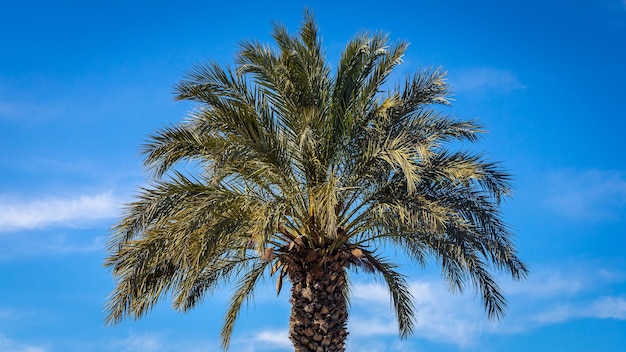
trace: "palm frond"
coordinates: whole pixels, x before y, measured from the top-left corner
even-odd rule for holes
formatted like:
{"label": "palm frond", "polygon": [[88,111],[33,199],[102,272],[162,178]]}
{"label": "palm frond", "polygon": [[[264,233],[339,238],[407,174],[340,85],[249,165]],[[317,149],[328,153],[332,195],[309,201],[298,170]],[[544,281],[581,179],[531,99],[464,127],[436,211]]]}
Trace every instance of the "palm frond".
{"label": "palm frond", "polygon": [[406,338],[412,334],[414,329],[415,309],[412,296],[411,291],[403,275],[399,274],[394,270],[395,266],[382,258],[369,253],[367,250],[362,252],[368,264],[376,270],[374,272],[381,275],[389,290],[396,315],[401,338]]}
{"label": "palm frond", "polygon": [[262,276],[269,262],[264,261],[256,261],[252,267],[247,270],[239,281],[239,284],[236,289],[230,300],[230,305],[225,317],[225,321],[221,333],[221,344],[224,349],[228,349],[234,325],[243,304],[251,299],[254,290],[258,281]]}

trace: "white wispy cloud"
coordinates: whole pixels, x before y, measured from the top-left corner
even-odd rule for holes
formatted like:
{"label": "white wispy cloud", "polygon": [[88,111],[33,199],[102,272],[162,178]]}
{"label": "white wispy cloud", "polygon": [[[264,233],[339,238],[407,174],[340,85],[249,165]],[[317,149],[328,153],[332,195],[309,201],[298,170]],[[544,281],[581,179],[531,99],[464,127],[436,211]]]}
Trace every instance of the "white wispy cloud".
{"label": "white wispy cloud", "polygon": [[148,334],[143,334],[139,335],[131,335],[124,339],[114,342],[113,345],[117,350],[132,352],[146,351],[144,352],[160,351],[162,348],[162,344],[156,336]]}
{"label": "white wispy cloud", "polygon": [[356,314],[350,321],[350,331],[352,336],[370,336],[393,335],[398,333],[398,326],[396,321],[389,317],[384,318],[373,316],[367,316],[360,314]]}
{"label": "white wispy cloud", "polygon": [[546,179],[547,187],[546,206],[559,215],[575,220],[594,221],[600,221],[616,217],[626,206],[626,175],[622,172],[593,169],[589,170],[578,170],[569,169],[554,171],[547,175]]}
{"label": "white wispy cloud", "polygon": [[476,67],[452,71],[450,73],[450,82],[453,89],[457,91],[469,92],[476,91],[493,91],[503,93],[509,93],[516,90],[522,90],[526,87],[520,82],[515,73],[509,70],[489,67]]}
{"label": "white wispy cloud", "polygon": [[283,329],[281,330],[265,330],[258,332],[255,336],[255,342],[265,344],[275,348],[288,349],[293,348],[288,336],[288,330]]}
{"label": "white wispy cloud", "polygon": [[93,237],[89,242],[77,242],[70,240],[65,234],[60,234],[60,235],[48,237],[50,241],[44,242],[40,252],[50,252],[60,254],[85,253],[98,251],[103,249],[105,245],[105,238],[102,236]]}
{"label": "white wispy cloud", "polygon": [[[288,328],[270,328],[259,330],[249,330],[238,334],[234,334],[232,337],[230,350],[244,352],[257,352],[280,351],[292,351],[293,347],[288,335]],[[286,325],[287,321],[284,322]]]}
{"label": "white wispy cloud", "polygon": [[626,320],[626,297],[605,297],[594,301],[586,312],[586,317],[591,317],[603,319],[611,319]]}
{"label": "white wispy cloud", "polygon": [[0,119],[12,121],[25,121],[42,120],[54,117],[63,116],[66,109],[63,105],[56,102],[48,102],[44,104],[37,104],[12,100],[6,101],[0,101]]}
{"label": "white wispy cloud", "polygon": [[[193,352],[198,352],[217,351],[219,350],[215,344],[207,341],[193,340],[183,340],[179,337],[170,336],[166,333],[146,332],[141,333],[130,333],[124,338],[118,338],[110,340],[106,345],[108,349],[112,351],[133,352],[176,352],[180,351]],[[100,346],[93,348],[99,350]]]}
{"label": "white wispy cloud", "polygon": [[384,341],[380,339],[369,339],[366,341],[353,341],[349,340],[347,344],[347,351],[372,352],[380,352],[399,351],[394,348],[390,348],[389,344]]}
{"label": "white wispy cloud", "polygon": [[353,286],[351,290],[352,298],[358,301],[362,304],[367,302],[376,303],[374,304],[389,303],[390,299],[389,293],[387,289],[381,285],[376,283],[358,283]]}
{"label": "white wispy cloud", "polygon": [[28,236],[22,236],[22,234],[0,236],[0,262],[51,255],[66,255],[90,253],[104,250],[105,246],[105,239],[104,235],[94,237],[89,234],[81,232],[76,233],[71,231],[68,233],[61,233],[57,234],[45,233],[34,233]]}
{"label": "white wispy cloud", "polygon": [[4,335],[0,333],[0,350],[4,352],[43,352],[47,351],[44,348],[15,341],[8,338]]}
{"label": "white wispy cloud", "polygon": [[508,281],[502,285],[503,289],[510,295],[522,296],[534,299],[549,299],[557,296],[561,298],[574,296],[593,284],[594,279],[596,274],[589,269],[581,270],[574,267],[568,267],[564,265],[559,269],[547,268],[537,271],[533,271],[531,275],[525,280],[521,282],[514,282]]}
{"label": "white wispy cloud", "polygon": [[17,199],[14,197],[0,196],[0,232],[41,228],[53,225],[65,225],[72,226],[81,225],[102,219],[112,218],[117,215],[119,208],[119,201],[114,198],[111,191],[92,195],[82,195],[66,198],[51,197],[32,200]]}
{"label": "white wispy cloud", "polygon": [[[439,276],[431,272],[425,273],[424,279],[409,282],[417,307],[417,319],[413,337],[405,341],[399,341],[397,325],[386,288],[378,283],[356,279],[351,285],[352,296],[349,323],[348,350],[368,352],[394,352],[419,351],[420,344],[425,340],[441,344],[449,344],[463,350],[477,349],[488,335],[516,334],[576,319],[626,319],[626,296],[617,292],[626,281],[626,273],[622,269],[621,263],[608,263],[604,261],[576,261],[557,265],[545,264],[533,270],[529,279],[521,282],[511,282],[500,278],[502,288],[509,301],[509,310],[506,317],[501,322],[492,322],[488,320],[479,296],[469,290],[464,294],[451,294]],[[147,351],[219,351],[218,341],[181,341],[175,336],[159,333],[132,334],[110,345],[111,349],[124,352]],[[255,324],[239,330],[233,336],[231,351],[246,352],[293,351],[289,338],[286,318],[279,327],[262,328]],[[287,309],[281,305],[272,311],[273,318],[276,311]],[[268,294],[273,294],[271,287],[267,287]],[[258,305],[277,303],[263,302]]]}
{"label": "white wispy cloud", "polygon": [[[461,346],[465,346],[474,344],[482,331],[488,328],[489,323],[481,309],[481,302],[473,302],[473,295],[452,295],[440,280],[431,281],[414,281],[409,284],[414,297],[417,310],[417,320],[415,328],[415,336],[431,340],[448,342]],[[384,287],[372,283],[352,285],[353,305],[358,306],[357,314],[350,319],[349,328],[355,339],[361,336],[367,337],[371,336],[398,335],[398,326],[390,306],[390,298]]]}
{"label": "white wispy cloud", "polygon": [[0,117],[3,117],[8,116],[14,113],[17,109],[17,107],[13,104],[6,103],[4,102],[0,102]]}
{"label": "white wispy cloud", "polygon": [[[409,282],[417,310],[417,320],[413,336],[440,343],[453,344],[463,348],[470,348],[479,344],[483,336],[490,334],[513,334],[531,330],[543,326],[581,318],[626,320],[626,298],[622,295],[607,295],[613,285],[622,285],[626,280],[625,273],[617,269],[593,262],[582,262],[568,265],[562,263],[557,267],[548,265],[534,271],[527,281],[517,282],[503,280],[501,287],[509,301],[509,311],[503,320],[498,322],[489,321],[483,309],[480,297],[470,291],[456,295],[449,292],[440,278]],[[365,346],[377,337],[398,335],[398,330],[389,295],[382,285],[371,283],[354,283],[352,287],[352,313],[349,323],[350,338],[353,346]],[[375,350],[400,351],[399,347],[388,344]],[[564,305],[564,300],[570,303]]]}
{"label": "white wispy cloud", "polygon": [[552,324],[579,318],[611,319],[626,320],[626,298],[618,296],[607,296],[588,302],[578,302],[574,305],[571,304],[558,306],[534,316],[534,319],[540,324]]}
{"label": "white wispy cloud", "polygon": [[533,272],[529,279],[515,285],[504,285],[505,290],[517,305],[513,320],[508,318],[507,323],[514,322],[514,324],[505,324],[503,333],[529,330],[542,326],[583,318],[600,319],[613,319],[626,320],[626,297],[620,294],[609,294],[613,292],[620,292],[611,288],[621,286],[626,280],[626,273],[620,269],[605,263],[583,261],[576,264],[570,264],[562,263],[559,268],[549,267]]}

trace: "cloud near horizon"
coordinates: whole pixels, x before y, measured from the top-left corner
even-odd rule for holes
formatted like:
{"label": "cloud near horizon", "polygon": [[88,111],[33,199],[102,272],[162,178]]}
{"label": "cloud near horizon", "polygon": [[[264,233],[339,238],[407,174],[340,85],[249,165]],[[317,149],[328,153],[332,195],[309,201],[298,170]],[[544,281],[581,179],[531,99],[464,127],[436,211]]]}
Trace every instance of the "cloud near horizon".
{"label": "cloud near horizon", "polygon": [[[438,342],[452,343],[460,347],[474,345],[483,332],[490,329],[490,324],[482,310],[482,305],[470,292],[462,295],[450,294],[441,280],[435,279],[426,281],[413,281],[409,283],[414,298],[417,314],[417,319],[414,331],[414,336]],[[349,321],[350,335],[355,337],[354,343],[362,344],[367,339],[383,335],[398,335],[398,329],[396,319],[393,312],[389,295],[384,287],[374,283],[357,283],[352,286],[353,299],[352,304],[359,307]]]}
{"label": "cloud near horizon", "polygon": [[288,335],[288,330],[282,329],[284,330],[265,330],[261,331],[255,335],[255,340],[257,343],[261,343],[281,349],[286,349],[288,350],[292,348],[292,345]]}
{"label": "cloud near horizon", "polygon": [[40,347],[17,342],[17,341],[9,339],[5,335],[0,333],[0,350],[4,352],[43,352],[47,351],[44,348]]}
{"label": "cloud near horizon", "polygon": [[[351,286],[352,297],[349,323],[348,350],[371,352],[388,352],[413,351],[424,340],[446,345],[452,345],[464,350],[474,350],[487,335],[502,335],[517,334],[575,319],[611,319],[626,320],[626,297],[622,294],[611,295],[615,287],[626,284],[626,274],[618,263],[610,266],[605,262],[578,262],[555,265],[547,264],[533,272],[529,279],[520,283],[503,281],[501,286],[509,300],[509,312],[501,322],[490,322],[487,318],[479,298],[470,290],[461,295],[450,294],[439,276],[428,274],[424,280],[414,280],[409,282],[417,307],[417,321],[413,338],[405,341],[399,341],[396,321],[386,288],[377,283],[357,280]],[[144,351],[218,351],[217,341],[188,340],[183,342],[176,336],[168,333],[147,332],[135,333],[110,341],[108,345],[113,350],[133,352]],[[231,350],[240,352],[289,351],[294,350],[288,338],[288,323],[285,319],[278,327],[263,327],[257,323],[234,334]],[[257,305],[272,305],[273,309],[289,309],[285,306],[275,307],[275,303],[257,301]],[[271,287],[267,287],[267,292],[273,292]]]}
{"label": "cloud near horizon", "polygon": [[595,222],[617,217],[620,211],[626,209],[626,176],[623,172],[597,169],[581,170],[565,169],[551,172],[547,177],[547,189],[546,206],[556,213],[569,219]]}
{"label": "cloud near horizon", "polygon": [[0,232],[5,232],[43,228],[50,226],[79,226],[94,222],[98,220],[112,218],[118,215],[120,202],[109,191],[92,195],[82,195],[66,198],[57,198],[53,197],[31,200],[16,199],[0,195]]}
{"label": "cloud near horizon", "polygon": [[[626,274],[619,269],[592,262],[587,262],[557,267],[547,266],[534,272],[526,281],[515,282],[501,278],[501,286],[509,302],[509,309],[504,319],[500,321],[489,321],[483,309],[480,297],[470,290],[462,294],[451,294],[441,279],[433,277],[427,280],[410,281],[410,286],[414,297],[417,310],[417,321],[415,327],[414,336],[440,343],[456,345],[461,348],[471,348],[479,343],[482,337],[487,334],[515,334],[535,329],[539,327],[576,319],[609,319],[626,320],[626,297],[622,295],[611,295],[612,288],[626,284]],[[352,286],[352,305],[359,307],[353,311],[348,325],[354,342],[360,345],[378,336],[398,334],[396,319],[393,313],[390,298],[385,287],[374,283],[357,283]],[[393,350],[393,346],[386,346],[384,350]],[[562,304],[564,298],[568,301],[567,305]]]}
{"label": "cloud near horizon", "polygon": [[527,87],[520,82],[515,73],[509,70],[490,67],[475,67],[451,71],[449,76],[451,86],[454,91],[464,92],[487,91],[497,91],[501,93],[509,93],[516,90],[523,90]]}
{"label": "cloud near horizon", "polygon": [[626,320],[626,297],[617,297],[607,296],[588,302],[573,304],[561,305],[545,312],[540,313],[534,316],[534,320],[543,325],[548,324],[554,324],[573,319],[591,318],[594,319],[607,319]]}

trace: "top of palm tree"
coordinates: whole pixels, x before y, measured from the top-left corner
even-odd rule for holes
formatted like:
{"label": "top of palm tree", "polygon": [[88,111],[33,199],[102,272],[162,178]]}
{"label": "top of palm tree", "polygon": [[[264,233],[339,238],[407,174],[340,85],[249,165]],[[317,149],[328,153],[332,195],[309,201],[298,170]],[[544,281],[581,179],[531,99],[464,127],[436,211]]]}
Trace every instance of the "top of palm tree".
{"label": "top of palm tree", "polygon": [[[142,317],[165,293],[171,293],[175,309],[188,310],[219,285],[234,282],[236,286],[221,335],[226,347],[241,306],[251,295],[258,280],[267,274],[276,277],[279,292],[284,277],[293,282],[302,264],[334,260],[347,269],[360,267],[381,277],[390,290],[402,337],[411,334],[415,312],[408,285],[393,263],[384,258],[381,245],[395,245],[420,265],[431,255],[440,263],[444,278],[452,290],[463,291],[469,282],[480,293],[489,318],[501,317],[507,304],[491,272],[495,269],[521,280],[528,271],[517,255],[512,236],[499,213],[500,200],[511,195],[510,178],[498,163],[488,161],[481,154],[452,150],[457,141],[477,142],[483,129],[474,121],[458,121],[434,107],[449,104],[449,90],[443,68],[422,69],[399,85],[389,86],[385,81],[400,63],[409,43],[402,41],[391,43],[385,33],[362,33],[349,40],[334,71],[328,63],[313,15],[306,10],[299,32],[292,36],[282,24],[273,26],[274,47],[255,41],[244,41],[235,59],[235,67],[223,67],[213,62],[196,65],[175,88],[177,100],[197,101],[198,105],[182,123],[164,128],[150,136],[143,148],[144,164],[153,175],[152,184],[142,189],[112,233],[106,264],[118,280],[107,306],[108,322],[117,323],[125,316]],[[176,170],[182,161],[197,162],[199,171],[191,176]]]}

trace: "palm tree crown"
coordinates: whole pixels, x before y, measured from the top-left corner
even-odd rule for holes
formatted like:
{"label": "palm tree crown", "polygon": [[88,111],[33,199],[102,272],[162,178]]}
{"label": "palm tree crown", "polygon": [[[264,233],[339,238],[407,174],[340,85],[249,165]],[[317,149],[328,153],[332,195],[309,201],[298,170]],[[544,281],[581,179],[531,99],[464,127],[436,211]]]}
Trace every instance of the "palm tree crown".
{"label": "palm tree crown", "polygon": [[[235,59],[235,69],[211,63],[195,66],[176,87],[177,99],[200,103],[185,121],[154,133],[144,147],[145,163],[154,179],[125,210],[125,214],[111,234],[106,263],[117,280],[106,307],[109,323],[117,323],[126,316],[141,318],[164,296],[171,293],[174,309],[185,311],[192,308],[221,284],[235,284],[221,335],[223,347],[228,348],[231,333],[242,304],[249,299],[261,277],[273,276],[279,293],[285,278],[291,285],[290,338],[297,351],[343,351],[345,347],[349,273],[359,268],[380,277],[389,289],[401,337],[411,335],[415,312],[407,282],[380,250],[385,246],[398,248],[419,265],[431,256],[436,259],[451,290],[462,291],[470,283],[480,294],[489,318],[500,318],[507,305],[492,272],[504,272],[516,279],[524,278],[528,271],[517,255],[511,236],[498,211],[501,199],[510,195],[509,176],[496,164],[475,153],[450,150],[456,141],[477,141],[482,130],[474,121],[460,121],[434,109],[437,104],[448,105],[449,91],[442,68],[420,70],[400,85],[387,89],[386,80],[402,59],[407,42],[391,43],[385,33],[359,34],[347,43],[335,71],[327,64],[314,17],[306,11],[299,33],[293,36],[281,25],[274,25],[275,47],[253,41],[243,42]],[[184,174],[175,168],[182,160],[196,163],[198,172]]]}

